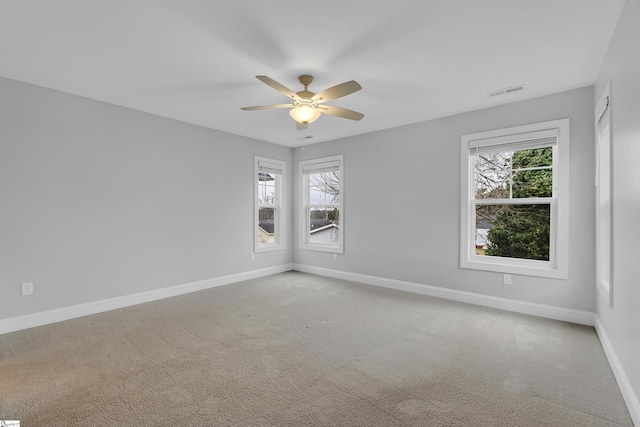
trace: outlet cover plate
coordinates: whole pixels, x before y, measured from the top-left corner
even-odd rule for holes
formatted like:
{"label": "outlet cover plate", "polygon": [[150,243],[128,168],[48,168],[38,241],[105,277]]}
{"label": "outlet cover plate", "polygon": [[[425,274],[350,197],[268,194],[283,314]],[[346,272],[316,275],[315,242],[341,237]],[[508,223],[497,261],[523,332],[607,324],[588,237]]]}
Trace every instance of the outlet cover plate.
{"label": "outlet cover plate", "polygon": [[33,293],[33,282],[30,282],[26,283],[22,283],[22,296],[34,294]]}

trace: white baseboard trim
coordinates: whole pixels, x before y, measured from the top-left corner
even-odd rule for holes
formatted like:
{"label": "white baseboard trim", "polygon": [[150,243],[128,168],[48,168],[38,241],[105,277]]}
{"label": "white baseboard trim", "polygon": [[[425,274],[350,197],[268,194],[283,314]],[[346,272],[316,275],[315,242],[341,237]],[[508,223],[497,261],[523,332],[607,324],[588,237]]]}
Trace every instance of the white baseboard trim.
{"label": "white baseboard trim", "polygon": [[167,287],[154,290],[86,303],[47,311],[24,315],[0,320],[0,335],[7,333],[39,326],[112,310],[171,297],[261,277],[292,270],[294,264],[283,264],[283,265],[224,276],[204,280],[190,283]]}
{"label": "white baseboard trim", "polygon": [[590,326],[594,326],[595,313],[521,301],[450,289],[428,285],[354,273],[335,270],[295,263],[293,268],[298,271],[378,286],[430,296],[462,302],[526,314]]}
{"label": "white baseboard trim", "polygon": [[608,360],[618,384],[630,414],[634,425],[640,426],[640,401],[635,393],[627,376],[608,337],[604,326],[598,317],[595,315],[595,328]]}

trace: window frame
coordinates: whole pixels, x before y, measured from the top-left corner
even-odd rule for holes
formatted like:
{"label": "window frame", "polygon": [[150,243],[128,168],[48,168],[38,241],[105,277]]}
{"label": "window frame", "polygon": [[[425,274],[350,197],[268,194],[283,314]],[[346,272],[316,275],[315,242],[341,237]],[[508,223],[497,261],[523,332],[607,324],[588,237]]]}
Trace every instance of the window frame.
{"label": "window frame", "polygon": [[[345,222],[344,201],[344,155],[335,155],[326,157],[308,160],[299,161],[299,181],[301,189],[300,194],[301,199],[300,210],[300,249],[340,254],[344,254],[344,226]],[[336,164],[340,179],[339,199],[337,203],[311,205],[309,198],[309,174],[304,171],[317,170],[321,170]],[[327,244],[309,241],[310,231],[310,209],[319,207],[337,207],[339,214],[339,227],[338,242],[334,244]]]}
{"label": "window frame", "polygon": [[[611,120],[611,112],[612,108],[610,90],[610,86],[608,82],[596,105],[595,112],[596,161],[595,165],[596,214],[596,286],[609,305],[613,307],[613,189],[613,136]],[[606,144],[603,144],[603,138],[606,138]],[[606,215],[603,215],[603,210],[606,210]]]}
{"label": "window frame", "polygon": [[[561,119],[488,131],[472,133],[461,136],[461,221],[460,244],[460,268],[561,279],[568,279],[569,196],[569,163],[570,119]],[[553,195],[549,198],[510,199],[509,202],[492,203],[490,198],[488,204],[549,204],[551,212],[550,224],[549,261],[536,260],[480,255],[475,254],[476,233],[475,228],[475,157],[470,150],[471,146],[482,147],[505,145],[517,146],[519,141],[528,141],[540,134],[545,134],[557,130],[557,141],[553,149]]]}
{"label": "window frame", "polygon": [[[254,156],[254,225],[253,237],[254,242],[253,249],[255,253],[260,253],[287,249],[286,248],[285,229],[286,219],[285,198],[283,188],[286,181],[286,162],[281,160],[274,159],[258,156]],[[275,192],[275,204],[270,204],[260,203],[258,198],[260,181],[259,174],[263,168],[266,168],[276,175],[274,188]],[[275,208],[274,219],[274,234],[275,238],[274,242],[264,243],[260,243],[259,222],[260,222],[259,215],[260,208]]]}

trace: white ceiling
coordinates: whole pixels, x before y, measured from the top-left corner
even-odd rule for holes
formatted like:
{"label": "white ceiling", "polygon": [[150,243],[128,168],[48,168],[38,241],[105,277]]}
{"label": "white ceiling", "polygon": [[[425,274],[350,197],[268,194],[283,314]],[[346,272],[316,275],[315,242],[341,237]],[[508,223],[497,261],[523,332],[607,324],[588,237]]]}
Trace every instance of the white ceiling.
{"label": "white ceiling", "polygon": [[[596,78],[625,0],[400,0],[372,2],[367,0],[279,1],[255,0],[0,0],[0,76],[23,81],[215,129],[292,147],[350,136],[591,85]],[[327,103],[365,113],[365,118],[358,122],[324,115],[302,132],[297,130],[286,109],[241,112],[243,106],[287,103],[289,99],[253,77],[265,74],[295,91],[303,89],[296,77],[302,73],[316,77],[309,89],[316,92],[349,80],[359,81],[364,90]],[[488,92],[524,83],[525,91],[489,98]]]}

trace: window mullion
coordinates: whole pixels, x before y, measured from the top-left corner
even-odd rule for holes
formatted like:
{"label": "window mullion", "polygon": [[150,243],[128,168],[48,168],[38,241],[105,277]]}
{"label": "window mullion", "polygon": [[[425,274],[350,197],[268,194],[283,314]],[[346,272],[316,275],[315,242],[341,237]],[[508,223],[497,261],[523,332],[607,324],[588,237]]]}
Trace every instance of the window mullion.
{"label": "window mullion", "polygon": [[511,152],[511,155],[509,159],[510,161],[509,184],[509,199],[513,198],[513,156],[514,152]]}
{"label": "window mullion", "polygon": [[532,198],[524,198],[502,199],[473,199],[473,202],[477,205],[509,205],[532,204],[548,204],[552,203],[555,198],[553,197],[536,197]]}

